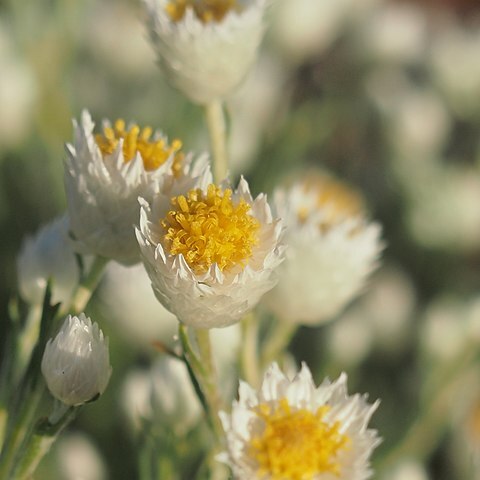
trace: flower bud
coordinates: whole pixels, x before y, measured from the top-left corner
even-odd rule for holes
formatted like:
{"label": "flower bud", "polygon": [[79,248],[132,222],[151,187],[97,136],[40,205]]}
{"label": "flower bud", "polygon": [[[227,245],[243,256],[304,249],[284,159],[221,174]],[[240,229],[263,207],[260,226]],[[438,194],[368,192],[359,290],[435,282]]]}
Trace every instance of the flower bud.
{"label": "flower bud", "polygon": [[92,324],[91,320],[82,313],[77,317],[68,315],[61,329],[55,338],[48,341],[42,360],[41,369],[49,389],[53,396],[67,405],[75,406],[88,402],[104,392],[109,380],[112,370],[109,360],[108,340],[103,334],[96,323]]}

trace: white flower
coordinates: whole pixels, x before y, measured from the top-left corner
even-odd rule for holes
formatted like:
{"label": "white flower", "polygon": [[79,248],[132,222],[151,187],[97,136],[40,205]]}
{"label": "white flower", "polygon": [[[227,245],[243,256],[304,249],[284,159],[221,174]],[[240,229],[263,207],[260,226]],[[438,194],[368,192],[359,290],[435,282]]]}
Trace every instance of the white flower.
{"label": "white flower", "polygon": [[27,238],[24,242],[17,261],[17,270],[19,289],[22,298],[28,302],[37,305],[42,303],[48,279],[52,279],[52,303],[67,302],[71,297],[74,289],[78,282],[80,274],[74,253],[71,247],[68,236],[68,219],[64,216],[53,221],[42,228],[35,236]]}
{"label": "white flower", "polygon": [[479,102],[473,100],[480,90],[480,63],[478,59],[478,52],[480,48],[480,30],[476,28],[466,28],[452,18],[449,22],[445,22],[442,29],[438,29],[431,42],[431,50],[428,57],[434,79],[445,94],[451,105],[457,114],[465,118],[477,115],[479,110]]}
{"label": "white flower", "polygon": [[389,468],[385,475],[381,477],[381,480],[432,480],[428,473],[424,465],[419,461],[415,459],[408,458],[404,459],[391,468]]}
{"label": "white flower", "polygon": [[202,409],[193,387],[185,364],[179,360],[165,355],[158,358],[149,370],[135,370],[129,373],[124,384],[122,395],[124,409],[133,425],[137,430],[141,425],[142,420],[148,420],[158,427],[170,429],[178,434],[184,434],[198,422]]}
{"label": "white flower", "polygon": [[285,321],[303,324],[319,324],[327,321],[340,312],[345,306],[362,288],[369,273],[375,268],[381,247],[379,225],[367,221],[362,213],[363,207],[361,197],[344,185],[324,175],[311,174],[308,180],[299,182],[290,189],[277,191],[274,202],[280,217],[287,222],[287,231],[285,241],[288,246],[285,263],[278,269],[279,283],[265,298],[265,303],[280,318]]}
{"label": "white flower", "polygon": [[152,408],[155,416],[159,423],[163,425],[168,426],[178,432],[183,432],[193,427],[200,417],[202,409],[189,376],[185,363],[169,356],[163,356],[153,365],[152,372]]}
{"label": "white flower", "polygon": [[104,338],[103,333],[96,323],[92,324],[91,320],[82,313],[77,317],[68,315],[55,339],[50,339],[47,343],[43,357],[41,367],[42,372],[48,387],[53,396],[67,405],[80,405],[94,399],[103,393],[108,383],[112,371],[109,360],[108,338]]}
{"label": "white flower", "polygon": [[56,457],[60,478],[67,480],[105,480],[108,478],[106,465],[98,450],[87,435],[80,433],[70,433],[65,435],[61,435],[56,450]]}
{"label": "white flower", "polygon": [[281,0],[275,2],[272,19],[272,37],[279,46],[282,54],[295,63],[300,64],[323,53],[340,34],[350,8],[350,0],[323,1],[315,0]]}
{"label": "white flower", "polygon": [[196,103],[205,104],[230,94],[244,78],[255,58],[264,31],[263,18],[266,5],[266,0],[202,0],[198,1],[160,0],[144,0],[147,13],[147,21],[150,35],[158,56],[160,65],[171,84]]}
{"label": "white flower", "polygon": [[[407,227],[416,242],[428,248],[444,250],[458,254],[458,252],[474,252],[478,249],[480,242],[480,210],[478,206],[480,199],[480,178],[478,169],[463,165],[442,165],[438,163],[415,165],[416,175],[411,175],[411,163],[406,159],[399,159],[396,166],[399,173],[399,177],[408,196],[406,219]],[[407,178],[407,171],[410,172]]]}
{"label": "white flower", "polygon": [[137,234],[143,260],[157,298],[168,309],[183,323],[200,328],[224,327],[240,320],[276,282],[272,272],[282,260],[283,248],[279,243],[282,227],[279,220],[273,220],[270,209],[263,194],[253,200],[246,181],[242,178],[236,191],[211,184],[207,186],[200,184],[185,195],[180,195],[172,199],[170,209],[165,208],[165,201],[160,194],[151,205],[142,200],[140,224]]}
{"label": "white flower", "polygon": [[122,120],[117,120],[112,128],[108,122],[104,123],[103,134],[93,135],[94,125],[88,112],[84,110],[80,125],[74,120],[74,144],[67,144],[67,158],[65,168],[65,183],[71,230],[76,240],[76,249],[85,253],[92,253],[116,260],[124,264],[132,264],[139,261],[138,246],[136,242],[133,227],[138,221],[139,211],[138,196],[149,199],[160,190],[168,191],[188,173],[194,175],[205,165],[200,161],[195,168],[191,169],[191,156],[186,157],[181,151],[181,141],[175,140],[169,145],[166,138],[158,132],[154,133],[150,127],[140,128],[133,124],[126,127]]}
{"label": "white flower", "polygon": [[327,379],[317,388],[314,383],[308,367],[304,364],[295,378],[289,379],[274,362],[266,372],[260,390],[256,391],[244,382],[240,382],[239,399],[233,403],[231,415],[221,412],[221,418],[226,435],[227,451],[218,458],[232,467],[235,480],[271,480],[298,479],[325,480],[329,479],[344,480],[362,480],[370,477],[369,456],[380,441],[375,430],[367,429],[367,425],[378,404],[368,404],[365,395],[348,396],[346,386],[347,376],[343,373],[333,384]]}
{"label": "white flower", "polygon": [[9,148],[14,148],[22,144],[29,133],[33,122],[39,90],[34,68],[26,60],[26,55],[21,52],[15,39],[19,39],[14,31],[13,22],[9,21],[7,16],[3,16],[0,20],[0,69],[1,73],[0,78],[0,123],[0,151]]}
{"label": "white flower", "polygon": [[169,345],[173,344],[173,339],[178,330],[178,322],[174,315],[167,311],[157,300],[152,290],[150,280],[142,264],[126,267],[117,263],[112,263],[107,266],[98,294],[101,301],[105,306],[108,319],[111,320],[111,324],[120,335],[131,344],[150,349],[153,341],[158,340]]}
{"label": "white flower", "polygon": [[420,61],[426,47],[427,33],[427,18],[423,9],[413,5],[383,3],[369,15],[365,17],[359,26],[359,35],[356,41],[362,54],[370,56],[374,61],[385,63],[411,64]]}

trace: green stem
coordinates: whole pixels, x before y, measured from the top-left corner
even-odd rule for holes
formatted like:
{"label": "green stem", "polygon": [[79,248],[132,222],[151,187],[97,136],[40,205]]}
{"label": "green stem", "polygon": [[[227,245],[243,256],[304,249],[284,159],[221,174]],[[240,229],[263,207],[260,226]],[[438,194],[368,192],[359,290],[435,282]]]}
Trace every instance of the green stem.
{"label": "green stem", "polygon": [[262,366],[265,367],[269,365],[272,361],[277,360],[279,356],[288,346],[297,329],[297,325],[293,323],[283,322],[277,321],[272,332],[263,348],[262,361]]}
{"label": "green stem", "polygon": [[8,412],[6,408],[2,406],[1,408],[0,406],[0,453],[2,449],[4,442],[6,431],[8,420]]}
{"label": "green stem", "polygon": [[105,268],[109,260],[103,257],[97,256],[95,258],[88,274],[80,283],[77,287],[73,295],[70,305],[62,306],[60,313],[64,315],[69,312],[73,314],[78,314],[84,310],[97,286],[103,274]]}
{"label": "green stem", "polygon": [[218,412],[223,409],[221,399],[217,386],[215,367],[213,361],[211,347],[209,330],[205,329],[193,329],[198,349],[198,354],[193,350],[186,327],[180,324],[179,329],[179,335],[184,351],[184,356],[190,368],[190,372],[193,376],[193,381],[208,418],[217,443],[220,444],[224,434]]}
{"label": "green stem", "polygon": [[217,377],[211,349],[210,332],[208,329],[194,329],[200,356],[200,360],[204,366],[205,373],[202,379],[201,386],[203,388],[205,397],[209,408],[209,415],[214,433],[218,442],[220,442],[224,434],[222,425],[218,414],[223,408],[217,385]]}
{"label": "green stem", "polygon": [[7,479],[15,466],[19,452],[25,440],[31,431],[36,411],[45,390],[45,384],[40,372],[41,366],[41,361],[46,343],[51,334],[58,311],[58,305],[51,305],[51,287],[47,285],[44,300],[38,340],[32,353],[27,367],[20,383],[9,402],[9,416],[5,441],[0,456],[0,479]]}
{"label": "green stem", "polygon": [[[63,404],[60,413],[56,412],[48,419],[44,419],[38,422],[32,434],[25,445],[21,460],[17,468],[14,473],[15,480],[28,480],[34,472],[42,459],[48,452],[62,430],[74,419],[79,408],[69,407]],[[55,422],[51,421],[55,416]],[[55,415],[61,415],[57,418]]]}
{"label": "green stem", "polygon": [[210,137],[210,141],[213,157],[213,174],[215,183],[219,183],[226,178],[228,171],[228,159],[226,143],[226,127],[224,114],[221,100],[214,100],[205,106],[205,114]]}
{"label": "green stem", "polygon": [[31,428],[36,411],[44,390],[43,384],[40,384],[29,396],[28,400],[24,401],[13,429],[9,434],[7,438],[8,440],[5,444],[0,457],[0,479],[7,479],[11,478],[11,473],[14,468],[20,448],[24,442]]}
{"label": "green stem", "polygon": [[258,387],[260,382],[260,372],[258,344],[259,323],[252,311],[243,320],[241,324],[242,328],[242,342],[240,354],[241,356],[240,360],[241,376],[253,387]]}

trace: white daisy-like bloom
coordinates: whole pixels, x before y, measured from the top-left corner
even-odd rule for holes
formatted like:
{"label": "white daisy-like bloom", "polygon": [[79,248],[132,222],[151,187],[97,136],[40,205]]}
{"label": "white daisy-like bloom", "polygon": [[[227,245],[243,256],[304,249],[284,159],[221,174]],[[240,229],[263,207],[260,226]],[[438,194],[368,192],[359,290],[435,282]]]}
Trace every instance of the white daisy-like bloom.
{"label": "white daisy-like bloom", "polygon": [[134,124],[126,126],[124,120],[117,120],[112,126],[109,121],[104,121],[102,132],[95,135],[93,123],[89,112],[83,111],[80,124],[74,121],[74,143],[66,145],[67,155],[64,174],[71,233],[75,240],[75,249],[83,253],[91,253],[115,260],[126,265],[137,263],[140,259],[133,226],[138,222],[139,211],[138,196],[149,200],[160,191],[170,192],[179,182],[184,189],[183,181],[189,186],[189,179],[198,175],[202,170],[206,170],[206,161],[202,159],[193,166],[191,155],[185,155],[182,151],[182,144],[177,138],[170,143],[159,131],[154,132],[150,127],[141,128]]}
{"label": "white daisy-like bloom", "polygon": [[265,298],[265,304],[283,321],[308,325],[318,325],[331,319],[341,311],[362,289],[368,276],[376,266],[382,246],[380,239],[381,230],[379,225],[368,221],[363,213],[363,201],[360,195],[346,185],[324,174],[311,173],[307,180],[298,182],[287,190],[278,190],[273,201],[278,214],[287,224],[285,242],[288,247],[285,261],[278,270],[279,281],[277,285]]}
{"label": "white daisy-like bloom", "polygon": [[160,66],[170,83],[192,101],[199,104],[206,104],[229,95],[244,78],[255,59],[257,50],[263,36],[264,28],[263,18],[267,3],[267,0],[144,0],[147,13],[147,22],[150,36],[158,56]]}
{"label": "white daisy-like bloom", "polygon": [[75,288],[78,283],[80,274],[76,259],[68,238],[68,217],[63,216],[42,227],[35,235],[26,239],[23,243],[17,262],[17,271],[19,291],[23,299],[34,305],[42,304],[48,280],[52,278],[52,303],[66,303],[71,297]]}
{"label": "white daisy-like bloom", "polygon": [[236,190],[212,184],[198,186],[187,193],[172,198],[168,209],[163,195],[158,195],[150,205],[143,199],[137,238],[140,246],[142,258],[158,300],[184,324],[200,328],[226,327],[240,320],[276,282],[273,272],[283,259],[284,248],[280,241],[282,226],[280,220],[273,218],[264,193],[253,199],[246,180],[242,178]]}
{"label": "white daisy-like bloom", "polygon": [[376,431],[366,427],[379,402],[368,404],[365,395],[348,395],[346,386],[347,376],[343,373],[334,383],[326,379],[318,388],[314,384],[311,373],[306,364],[302,364],[300,372],[292,379],[280,371],[278,365],[274,362],[265,373],[261,387],[257,392],[245,382],[240,382],[238,401],[234,401],[231,414],[220,413],[226,436],[226,451],[217,458],[231,466],[235,480],[363,480],[371,477],[372,472],[369,465],[369,458],[373,450],[380,442]]}
{"label": "white daisy-like bloom", "polygon": [[80,405],[93,400],[104,392],[109,381],[112,369],[109,360],[108,338],[104,337],[103,333],[96,323],[92,324],[91,320],[82,313],[77,317],[69,315],[64,322],[59,332],[55,338],[48,341],[42,358],[41,369],[47,385],[52,395],[65,404],[72,406]]}

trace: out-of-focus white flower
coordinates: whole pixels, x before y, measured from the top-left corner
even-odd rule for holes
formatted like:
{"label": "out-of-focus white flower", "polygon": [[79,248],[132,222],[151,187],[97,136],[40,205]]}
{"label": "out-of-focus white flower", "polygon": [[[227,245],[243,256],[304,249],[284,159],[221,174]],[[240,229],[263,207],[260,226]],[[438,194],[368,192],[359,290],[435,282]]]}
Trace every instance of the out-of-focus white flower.
{"label": "out-of-focus white flower", "polygon": [[326,344],[331,356],[343,366],[349,366],[358,364],[367,356],[374,347],[379,347],[387,354],[394,354],[402,350],[408,343],[409,335],[415,302],[415,294],[409,278],[400,270],[391,266],[383,267],[371,277],[368,290],[363,297],[356,302],[329,327],[326,332],[327,339]]}
{"label": "out-of-focus white flower", "polygon": [[169,345],[172,344],[174,336],[178,330],[178,322],[175,316],[164,308],[158,301],[153,293],[150,280],[142,264],[126,267],[117,263],[110,263],[107,267],[99,291],[99,297],[109,313],[108,317],[120,335],[125,339],[141,347],[150,347],[155,340],[159,340]]}
{"label": "out-of-focus white flower", "polygon": [[430,478],[424,465],[417,461],[408,459],[404,460],[391,468],[386,474],[382,476],[380,480],[429,480]]}
{"label": "out-of-focus white flower", "polygon": [[436,154],[443,148],[451,130],[451,117],[443,100],[432,89],[422,89],[410,83],[403,74],[397,70],[386,69],[382,68],[375,71],[367,77],[366,87],[368,95],[372,98],[375,104],[385,118],[385,129],[390,142],[396,153],[404,157],[413,159],[418,164],[418,157],[428,157]]}
{"label": "out-of-focus white flower", "polygon": [[62,480],[105,480],[107,477],[107,470],[104,462],[99,453],[87,436],[79,433],[62,435],[59,440],[56,450],[56,458],[61,476]]}
{"label": "out-of-focus white flower", "polygon": [[327,332],[327,340],[326,344],[332,359],[344,366],[351,366],[358,365],[369,354],[373,347],[375,339],[372,327],[368,322],[363,315],[358,315],[356,311],[353,313],[348,312],[339,319],[333,323]]}
{"label": "out-of-focus white flower", "polygon": [[[85,38],[86,46],[102,65],[125,77],[147,75],[152,75],[155,71],[154,55],[145,37],[142,26],[138,19],[138,13],[133,4],[110,1],[105,1],[93,5],[89,12],[86,29],[90,34]],[[111,48],[114,48],[114,55]]]}
{"label": "out-of-focus white flower", "polygon": [[134,432],[141,430],[142,422],[152,418],[151,396],[152,384],[150,370],[144,369],[136,369],[127,373],[121,389],[120,400],[122,409],[128,420],[129,425]]}
{"label": "out-of-focus white flower", "polygon": [[142,201],[140,224],[137,234],[143,260],[157,298],[168,309],[183,323],[199,328],[225,327],[239,321],[276,282],[272,272],[283,260],[283,247],[280,243],[282,226],[279,220],[273,220],[264,194],[252,199],[247,182],[242,177],[236,191],[211,184],[207,186],[200,184],[186,194],[173,197],[168,209],[162,195],[158,195],[150,206],[146,201]]}
{"label": "out-of-focus white flower", "polygon": [[418,6],[407,4],[383,3],[375,10],[365,17],[358,27],[358,39],[357,43],[363,55],[367,55],[380,62],[403,63],[411,63],[419,61],[424,55],[427,37],[427,20],[425,12]]}
{"label": "out-of-focus white flower", "polygon": [[313,173],[304,181],[298,182],[288,190],[278,190],[274,200],[277,213],[287,224],[286,242],[288,246],[285,262],[278,269],[279,281],[276,287],[266,296],[265,301],[269,308],[284,321],[305,324],[319,324],[327,321],[340,312],[351,299],[363,288],[366,278],[375,267],[382,248],[379,225],[368,222],[363,214],[363,202],[360,196],[351,189],[328,176]]}
{"label": "out-of-focus white flower", "polygon": [[7,147],[14,147],[22,141],[27,133],[33,119],[32,113],[37,96],[37,84],[33,72],[27,63],[23,62],[12,41],[13,35],[3,21],[0,21],[0,103],[1,107],[0,112],[0,149]]}
{"label": "out-of-focus white flower", "polygon": [[181,361],[168,356],[160,356],[149,370],[136,370],[129,373],[124,384],[122,394],[123,407],[135,429],[140,427],[142,420],[149,421],[160,427],[171,429],[180,435],[192,428],[199,419],[201,412],[201,406],[194,390],[185,364]]}
{"label": "out-of-focus white flower", "polygon": [[181,361],[168,356],[161,356],[153,366],[151,374],[152,376],[152,409],[159,424],[166,425],[178,432],[186,431],[192,427],[199,419],[202,409],[195,392],[185,364]]}
{"label": "out-of-focus white flower", "polygon": [[304,364],[295,378],[291,379],[281,372],[275,363],[265,373],[261,389],[257,392],[244,382],[240,382],[239,399],[233,403],[231,415],[221,412],[221,417],[227,440],[227,451],[218,458],[231,467],[236,480],[322,478],[335,478],[339,480],[360,480],[369,478],[372,473],[369,466],[370,454],[380,441],[375,430],[367,429],[367,425],[378,404],[368,405],[365,396],[358,395],[348,396],[346,386],[347,376],[343,373],[333,384],[327,379],[317,388],[314,383],[308,367]]}
{"label": "out-of-focus white flower", "polygon": [[92,324],[91,320],[82,313],[77,317],[68,315],[56,337],[48,341],[45,350],[42,360],[41,369],[48,387],[53,396],[67,405],[80,405],[94,399],[103,393],[108,383],[112,370],[109,361],[108,338],[104,338],[103,333],[96,323]]}
{"label": "out-of-focus white flower", "polygon": [[477,249],[480,244],[480,209],[476,207],[480,204],[480,176],[478,170],[469,167],[459,166],[443,166],[435,164],[423,165],[422,169],[418,169],[415,176],[411,175],[410,163],[406,160],[398,159],[396,169],[401,172],[400,178],[409,197],[407,215],[407,225],[412,235],[418,243],[427,247],[447,250],[454,252],[467,252]]}
{"label": "out-of-focus white flower", "polygon": [[450,23],[446,23],[438,31],[432,42],[430,55],[433,78],[439,85],[449,100],[456,113],[463,116],[468,116],[479,113],[480,107],[479,102],[471,100],[477,98],[480,90],[480,63],[478,59],[478,53],[480,49],[480,32],[479,28],[469,30],[459,25],[452,19]]}
{"label": "out-of-focus white flower", "polygon": [[161,191],[169,192],[179,183],[186,181],[185,177],[196,176],[206,166],[202,160],[192,167],[192,155],[186,157],[181,150],[182,144],[177,138],[170,144],[160,132],[153,132],[150,127],[140,128],[133,124],[128,126],[121,120],[117,120],[112,127],[108,121],[104,122],[103,133],[93,135],[94,124],[88,112],[83,111],[80,125],[74,120],[74,144],[67,144],[67,158],[65,168],[65,184],[70,222],[70,228],[75,238],[75,248],[81,252],[97,254],[117,261],[124,264],[132,264],[139,261],[139,254],[133,227],[138,221],[139,211],[138,196],[149,199]]}
{"label": "out-of-focus white flower", "polygon": [[19,289],[22,298],[32,304],[42,304],[48,279],[52,279],[52,303],[67,302],[71,297],[74,289],[78,282],[80,274],[76,259],[68,238],[68,218],[64,216],[44,226],[35,236],[27,238],[23,243],[21,251],[17,260],[17,270]]}
{"label": "out-of-focus white flower", "polygon": [[423,352],[434,361],[440,360],[449,361],[457,357],[470,342],[480,342],[480,298],[463,299],[452,296],[441,296],[433,301],[427,308],[424,315],[420,339]]}
{"label": "out-of-focus white flower", "polygon": [[151,38],[157,53],[161,67],[171,84],[178,89],[193,102],[204,104],[229,95],[242,81],[255,59],[257,49],[261,41],[264,29],[263,18],[266,5],[266,0],[198,0],[144,0],[147,13],[147,22]]}
{"label": "out-of-focus white flower", "polygon": [[321,53],[330,46],[340,32],[342,25],[345,21],[347,16],[350,0],[280,0],[274,3],[272,14],[272,37],[289,60],[295,63],[300,63]]}

